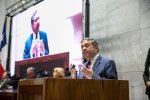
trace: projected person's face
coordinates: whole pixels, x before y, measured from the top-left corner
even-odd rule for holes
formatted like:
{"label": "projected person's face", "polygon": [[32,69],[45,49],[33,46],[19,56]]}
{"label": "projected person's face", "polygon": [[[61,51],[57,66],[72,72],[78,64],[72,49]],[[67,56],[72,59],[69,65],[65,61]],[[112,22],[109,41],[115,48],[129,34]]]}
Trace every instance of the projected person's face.
{"label": "projected person's face", "polygon": [[39,16],[35,16],[33,21],[32,24],[32,29],[35,34],[37,34],[39,31],[40,21],[39,20]]}

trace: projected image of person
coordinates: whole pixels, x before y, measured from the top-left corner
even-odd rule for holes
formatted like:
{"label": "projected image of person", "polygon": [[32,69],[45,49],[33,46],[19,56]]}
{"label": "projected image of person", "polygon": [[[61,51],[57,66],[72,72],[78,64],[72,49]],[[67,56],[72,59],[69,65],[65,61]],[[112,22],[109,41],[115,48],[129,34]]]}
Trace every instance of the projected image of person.
{"label": "projected image of person", "polygon": [[23,59],[34,58],[42,56],[47,55],[49,54],[49,50],[48,43],[47,34],[44,32],[39,30],[40,26],[40,20],[38,11],[35,11],[32,16],[31,19],[31,27],[33,31],[30,35],[28,39],[26,40],[25,45],[23,56]]}

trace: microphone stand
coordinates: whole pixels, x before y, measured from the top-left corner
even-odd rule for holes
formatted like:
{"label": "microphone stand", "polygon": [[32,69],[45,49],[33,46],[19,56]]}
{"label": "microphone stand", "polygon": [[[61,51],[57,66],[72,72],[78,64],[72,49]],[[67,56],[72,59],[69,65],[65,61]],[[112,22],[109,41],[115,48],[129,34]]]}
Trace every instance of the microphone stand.
{"label": "microphone stand", "polygon": [[[73,67],[74,69],[75,67],[74,63],[71,68],[70,69],[70,70],[68,69],[65,74],[65,77],[68,76],[69,73],[70,75],[70,71]],[[77,72],[76,70],[76,74],[77,76]]]}

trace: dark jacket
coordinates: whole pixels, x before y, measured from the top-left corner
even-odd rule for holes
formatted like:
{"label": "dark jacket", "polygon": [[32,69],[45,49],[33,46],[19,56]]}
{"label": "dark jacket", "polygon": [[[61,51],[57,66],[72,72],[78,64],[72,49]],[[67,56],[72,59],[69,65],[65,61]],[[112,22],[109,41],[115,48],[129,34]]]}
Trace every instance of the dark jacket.
{"label": "dark jacket", "polygon": [[[97,58],[95,63],[93,67],[94,75],[93,73],[92,79],[118,79],[118,76],[116,66],[114,61],[110,59],[100,56],[97,57],[99,58]],[[83,74],[79,71],[79,75],[78,78],[83,78]],[[86,62],[85,65],[87,64]]]}
{"label": "dark jacket", "polygon": [[[150,67],[150,48],[149,48],[147,56],[145,63],[145,69],[143,74],[143,78],[146,86],[146,81],[147,83],[150,79],[150,69],[149,71]],[[147,86],[146,88],[146,94],[149,94],[150,92],[150,90]]]}
{"label": "dark jacket", "polygon": [[[26,39],[25,46],[23,55],[23,59],[31,58],[30,51],[32,43],[33,38],[33,34],[31,34],[27,40]],[[45,32],[39,31],[40,40],[43,40],[44,45],[45,49],[45,55],[48,55],[49,54],[49,50],[48,43],[47,34]]]}

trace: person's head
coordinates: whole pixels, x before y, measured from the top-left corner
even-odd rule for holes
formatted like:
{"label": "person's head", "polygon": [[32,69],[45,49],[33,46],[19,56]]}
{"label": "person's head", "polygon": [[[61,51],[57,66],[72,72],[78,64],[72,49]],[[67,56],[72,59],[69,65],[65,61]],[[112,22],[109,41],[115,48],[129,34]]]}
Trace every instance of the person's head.
{"label": "person's head", "polygon": [[95,39],[89,38],[85,38],[81,41],[81,45],[82,53],[83,57],[87,60],[91,60],[99,51],[99,47],[98,43]]}
{"label": "person's head", "polygon": [[34,79],[36,76],[36,72],[34,67],[31,67],[27,68],[26,72],[27,70],[27,78],[30,79]]}
{"label": "person's head", "polygon": [[32,16],[31,19],[31,25],[32,29],[35,34],[38,34],[40,25],[39,15],[37,11],[35,11]]}
{"label": "person's head", "polygon": [[10,72],[5,71],[2,76],[1,78],[2,80],[7,78],[10,77]]}
{"label": "person's head", "polygon": [[64,78],[65,74],[65,70],[61,67],[55,67],[53,70],[53,78]]}

